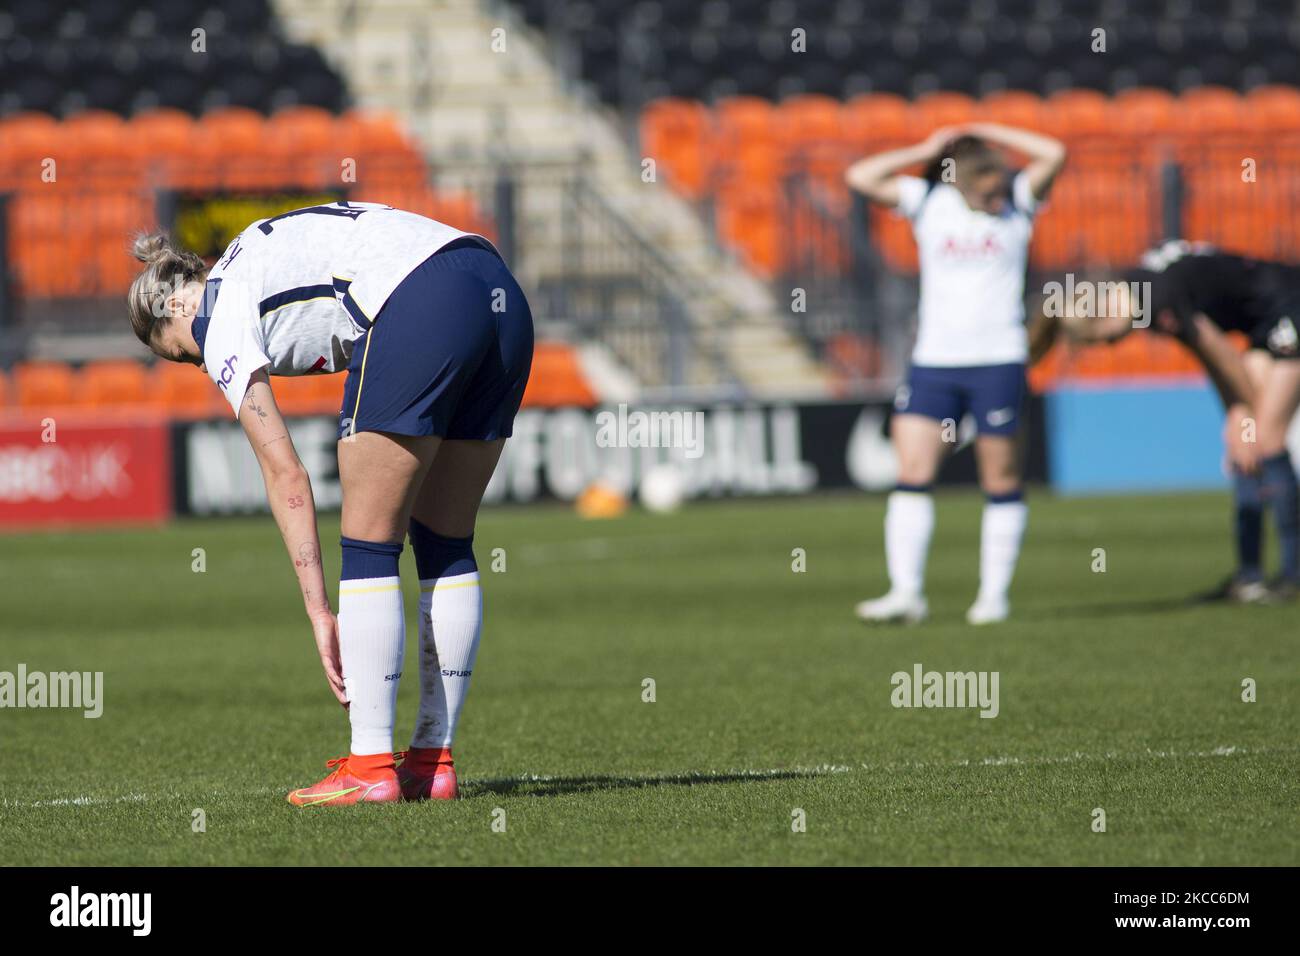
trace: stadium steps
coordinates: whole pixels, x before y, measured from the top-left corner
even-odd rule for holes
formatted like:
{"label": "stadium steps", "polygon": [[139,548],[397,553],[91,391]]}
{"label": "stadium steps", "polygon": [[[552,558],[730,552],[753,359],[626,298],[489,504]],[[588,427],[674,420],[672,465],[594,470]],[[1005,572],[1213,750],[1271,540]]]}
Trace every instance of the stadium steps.
{"label": "stadium steps", "polygon": [[[588,185],[665,256],[684,287],[694,290],[686,304],[697,341],[708,343],[718,363],[695,362],[687,385],[718,385],[719,363],[751,393],[826,395],[831,380],[800,340],[787,329],[781,305],[764,283],[716,247],[711,228],[658,176],[655,183],[641,181],[641,158],[629,145],[617,117],[580,90],[570,90],[546,54],[539,38],[511,8],[490,7],[475,0],[377,0],[356,12],[347,0],[276,0],[277,12],[292,38],[319,46],[346,77],[359,104],[399,112],[422,142],[442,181],[463,169],[468,182],[495,159],[508,157],[538,170],[582,163]],[[554,227],[565,205],[558,177],[554,188],[527,188],[519,214],[522,278],[534,288],[560,276],[575,251],[556,244]],[[663,366],[642,356],[618,355],[649,388],[662,384]],[[601,271],[601,236],[583,234],[582,262],[598,276]],[[493,29],[504,29],[506,53],[492,52]]]}

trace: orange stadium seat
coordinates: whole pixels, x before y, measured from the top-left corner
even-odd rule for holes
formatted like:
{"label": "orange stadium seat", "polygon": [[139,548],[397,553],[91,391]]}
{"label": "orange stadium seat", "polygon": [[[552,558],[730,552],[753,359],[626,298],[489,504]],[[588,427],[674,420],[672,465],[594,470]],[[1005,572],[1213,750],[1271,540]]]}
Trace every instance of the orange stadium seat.
{"label": "orange stadium seat", "polygon": [[402,151],[409,148],[409,143],[397,119],[388,112],[358,109],[349,111],[338,119],[336,132],[343,147],[350,154],[365,150]]}
{"label": "orange stadium seat", "polygon": [[721,239],[752,268],[764,276],[771,277],[777,274],[782,264],[781,231],[779,223],[779,195],[770,189],[761,190],[741,185],[734,189],[722,191],[716,198],[716,216]]}
{"label": "orange stadium seat", "polygon": [[[358,162],[355,198],[405,207],[495,238],[491,217],[466,193],[442,194],[430,185],[427,166],[420,152],[393,117],[384,113],[353,111],[339,118],[314,107],[293,107],[279,112],[270,119],[244,108],[219,108],[197,121],[176,109],[150,109],[125,122],[116,114],[89,110],[62,122],[41,113],[19,113],[0,118],[0,189],[12,194],[8,205],[9,265],[18,296],[53,298],[122,294],[138,268],[128,249],[131,234],[155,227],[157,188],[211,190],[320,189],[343,184],[339,162],[349,156]],[[55,183],[41,181],[42,159],[57,161]]]}
{"label": "orange stadium seat", "polygon": [[577,351],[569,344],[557,342],[538,342],[535,347],[531,374],[523,399],[524,407],[553,407],[571,405],[590,407],[596,404],[597,398],[583,373]]}
{"label": "orange stadium seat", "polygon": [[299,106],[278,111],[267,123],[266,132],[271,148],[276,155],[275,161],[288,173],[292,182],[299,187],[316,189],[334,187],[341,182],[341,162],[343,158],[339,153],[335,119],[330,113],[317,107]]}
{"label": "orange stadium seat", "polygon": [[271,382],[276,402],[284,414],[293,415],[322,414],[337,414],[341,408],[345,375],[339,374],[323,375],[310,375],[278,377]]}
{"label": "orange stadium seat", "polygon": [[727,155],[728,160],[720,177],[720,185],[725,188],[732,185],[741,186],[748,184],[765,188],[777,188],[780,180],[789,167],[789,154],[784,146],[778,146],[775,142],[765,143],[750,141],[743,141]]}
{"label": "orange stadium seat", "polygon": [[849,380],[874,379],[880,377],[884,371],[884,357],[878,342],[858,334],[849,332],[839,332],[828,338],[826,346],[826,357],[834,369],[840,376]]}
{"label": "orange stadium seat", "polygon": [[135,192],[96,193],[91,203],[86,229],[94,241],[94,250],[89,262],[95,270],[95,288],[102,294],[125,295],[130,283],[140,268],[140,263],[131,255],[130,246],[134,236],[153,227],[156,213],[153,199],[149,195]]}
{"label": "orange stadium seat", "polygon": [[1245,103],[1242,97],[1233,90],[1216,86],[1203,86],[1185,91],[1177,98],[1177,111],[1181,120],[1190,120],[1190,127],[1200,133],[1235,133],[1246,125]]}
{"label": "orange stadium seat", "polygon": [[199,120],[195,148],[209,155],[217,168],[219,184],[229,189],[249,189],[272,188],[288,185],[276,162],[266,154],[267,138],[267,122],[261,115],[251,110],[238,107],[227,107],[209,112]]}
{"label": "orange stadium seat", "polygon": [[796,144],[814,142],[838,144],[842,139],[843,133],[842,110],[840,101],[822,94],[806,94],[790,97],[779,104],[776,117],[778,133],[785,142]]}
{"label": "orange stadium seat", "polygon": [[10,229],[17,238],[59,238],[67,232],[74,216],[80,211],[79,196],[70,191],[54,190],[25,190],[16,194],[11,201],[9,216]]}
{"label": "orange stadium seat", "polygon": [[969,122],[976,116],[976,101],[966,94],[953,92],[935,92],[918,98],[913,105],[914,135],[916,139],[920,139],[939,128]]}
{"label": "orange stadium seat", "polygon": [[844,138],[851,151],[859,154],[900,144],[914,135],[914,125],[910,103],[899,95],[885,93],[872,93],[853,97],[842,109],[842,122],[844,129]]}
{"label": "orange stadium seat", "polygon": [[1114,132],[1136,135],[1166,134],[1187,130],[1186,119],[1180,115],[1178,100],[1166,90],[1153,88],[1137,87],[1119,92],[1112,100],[1111,113]]}
{"label": "orange stadium seat", "polygon": [[720,181],[724,186],[738,179],[747,182],[777,180],[783,168],[784,144],[780,141],[776,118],[776,110],[768,100],[749,96],[735,96],[721,100],[715,108],[715,139],[712,151],[720,162]]}
{"label": "orange stadium seat", "polygon": [[77,372],[73,387],[73,401],[77,404],[101,407],[148,405],[153,400],[149,386],[149,377],[143,363],[132,359],[106,359],[89,362]]}
{"label": "orange stadium seat", "polygon": [[423,180],[425,173],[425,164],[418,149],[402,130],[398,121],[390,114],[378,111],[353,110],[339,118],[336,123],[337,151],[342,157],[356,160],[359,181],[399,182],[408,185],[416,178]]}
{"label": "orange stadium seat", "polygon": [[1040,97],[1028,92],[1008,90],[987,95],[979,100],[975,107],[975,118],[980,121],[992,122],[1033,129],[1042,129],[1044,125],[1044,105]]}
{"label": "orange stadium seat", "polygon": [[643,112],[640,123],[641,146],[645,156],[655,159],[659,171],[676,190],[690,199],[698,199],[703,195],[710,182],[711,141],[713,136],[712,118],[708,109],[698,102],[664,97],[651,103]]}
{"label": "orange stadium seat", "polygon": [[70,366],[60,362],[32,361],[18,364],[12,371],[15,404],[26,409],[38,410],[68,405],[72,400],[74,388],[74,374]]}
{"label": "orange stadium seat", "polygon": [[159,108],[137,114],[127,122],[126,135],[138,151],[145,181],[149,186],[199,189],[212,185],[215,172],[211,156],[197,148],[199,138],[197,122],[190,115],[175,109]]}
{"label": "orange stadium seat", "polygon": [[91,110],[76,114],[63,121],[63,163],[69,175],[61,181],[80,187],[113,189],[138,180],[140,168],[140,155],[127,132],[127,125],[121,117],[111,112]]}
{"label": "orange stadium seat", "polygon": [[0,186],[9,189],[25,189],[47,184],[41,179],[45,167],[41,164],[47,158],[57,159],[62,150],[63,126],[54,118],[42,113],[21,112],[0,119]]}
{"label": "orange stadium seat", "polygon": [[888,267],[893,270],[907,274],[915,274],[918,268],[918,257],[910,223],[905,219],[892,211],[873,204],[869,209],[870,230],[879,251]]}
{"label": "orange stadium seat", "polygon": [[1300,130],[1300,90],[1290,86],[1266,85],[1252,90],[1244,97],[1248,120],[1253,127],[1271,132],[1292,131]]}
{"label": "orange stadium seat", "polygon": [[1031,387],[1040,392],[1056,384],[1076,380],[1127,378],[1183,378],[1204,376],[1203,368],[1195,357],[1177,341],[1161,335],[1139,332],[1128,336],[1111,345],[1104,344],[1073,346],[1063,342],[1058,343],[1030,372]]}
{"label": "orange stadium seat", "polygon": [[779,135],[776,123],[777,113],[776,108],[769,100],[752,96],[732,96],[721,99],[715,107],[718,139],[726,143],[745,142],[772,142]]}
{"label": "orange stadium seat", "polygon": [[1044,131],[1066,140],[1102,133],[1114,133],[1111,127],[1110,102],[1103,94],[1092,90],[1072,89],[1054,93],[1044,102]]}
{"label": "orange stadium seat", "polygon": [[154,364],[147,380],[154,404],[176,417],[194,418],[229,413],[229,407],[219,391],[208,377],[195,366],[160,360]]}
{"label": "orange stadium seat", "polygon": [[844,194],[843,172],[847,164],[841,106],[838,100],[825,96],[810,94],[788,98],[779,106],[777,120],[781,138],[789,150],[788,165],[808,175],[825,190],[836,196]]}
{"label": "orange stadium seat", "polygon": [[464,231],[477,233],[495,241],[495,229],[491,221],[479,208],[472,194],[461,192],[440,191],[433,194],[433,207],[430,216]]}

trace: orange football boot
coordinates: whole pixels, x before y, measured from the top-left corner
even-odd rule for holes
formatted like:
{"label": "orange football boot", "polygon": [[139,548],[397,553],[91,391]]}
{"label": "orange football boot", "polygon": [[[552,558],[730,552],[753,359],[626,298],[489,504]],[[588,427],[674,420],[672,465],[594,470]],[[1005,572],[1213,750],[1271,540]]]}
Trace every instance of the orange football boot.
{"label": "orange football boot", "polygon": [[397,771],[402,797],[410,802],[429,799],[442,800],[456,799],[458,795],[458,785],[450,748],[414,748],[394,754],[394,759],[403,760]]}
{"label": "orange football boot", "polygon": [[383,755],[384,761],[376,761],[376,755],[359,756],[352,755],[327,761],[326,766],[334,770],[316,785],[293,791],[287,797],[288,802],[299,807],[326,805],[351,805],[363,802],[398,802],[403,794],[397,776],[389,755]]}

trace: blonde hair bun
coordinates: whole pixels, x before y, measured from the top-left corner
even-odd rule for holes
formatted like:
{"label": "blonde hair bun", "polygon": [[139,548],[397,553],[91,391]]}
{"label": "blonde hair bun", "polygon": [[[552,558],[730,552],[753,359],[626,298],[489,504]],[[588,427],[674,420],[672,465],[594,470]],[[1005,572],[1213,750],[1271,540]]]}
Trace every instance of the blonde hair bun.
{"label": "blonde hair bun", "polygon": [[164,232],[155,233],[141,233],[136,236],[132,245],[132,255],[141,262],[150,263],[160,261],[169,255],[178,252],[172,246],[169,238]]}

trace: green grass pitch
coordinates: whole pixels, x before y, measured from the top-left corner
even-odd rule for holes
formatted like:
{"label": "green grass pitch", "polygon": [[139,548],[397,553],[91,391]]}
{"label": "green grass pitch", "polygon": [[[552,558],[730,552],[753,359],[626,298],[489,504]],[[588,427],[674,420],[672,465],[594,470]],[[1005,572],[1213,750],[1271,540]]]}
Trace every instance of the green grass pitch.
{"label": "green grass pitch", "polygon": [[[323,760],[346,752],[346,718],[327,692],[276,527],[269,518],[180,522],[161,530],[9,536],[0,540],[0,669],[104,671],[104,715],[95,721],[65,710],[0,710],[0,864],[1300,864],[1300,662],[1297,608],[1186,607],[1184,597],[1217,580],[1230,564],[1225,495],[1060,500],[1036,492],[1009,624],[975,631],[961,622],[975,589],[980,497],[941,493],[930,573],[932,621],[918,628],[867,628],[852,618],[852,604],[883,589],[882,498],[861,496],[692,505],[676,515],[583,523],[562,507],[487,511],[475,542],[485,581],[486,631],[456,750],[465,799],[449,804],[294,810],[282,796],[323,776]],[[890,675],[920,662],[926,670],[999,672],[1000,715],[982,720],[974,710],[893,708]],[[403,745],[415,714],[414,664],[402,688],[397,745]],[[323,518],[328,577],[338,573],[337,517]],[[414,571],[406,552],[408,660],[414,661]],[[1243,679],[1257,681],[1257,702],[1241,701]],[[488,570],[495,548],[505,549],[505,573]],[[806,572],[792,571],[794,548],[806,549]],[[193,548],[205,549],[206,572],[192,571]],[[1093,832],[1094,807],[1106,811],[1106,832]],[[1096,548],[1105,549],[1106,572],[1092,571]],[[642,701],[645,679],[655,681],[655,701]]]}

